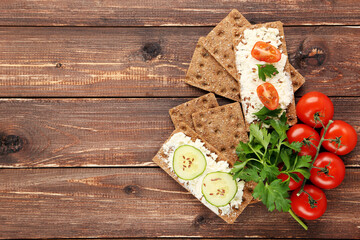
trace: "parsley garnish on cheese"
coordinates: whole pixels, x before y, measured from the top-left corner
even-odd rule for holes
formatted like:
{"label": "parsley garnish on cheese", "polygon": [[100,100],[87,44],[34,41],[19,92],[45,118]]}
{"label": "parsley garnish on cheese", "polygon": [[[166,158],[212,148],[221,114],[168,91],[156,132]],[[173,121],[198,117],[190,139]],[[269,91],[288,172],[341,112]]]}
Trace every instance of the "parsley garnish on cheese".
{"label": "parsley garnish on cheese", "polygon": [[265,82],[267,77],[272,78],[270,77],[274,76],[279,73],[277,69],[271,64],[257,64],[258,68],[258,75],[261,80]]}

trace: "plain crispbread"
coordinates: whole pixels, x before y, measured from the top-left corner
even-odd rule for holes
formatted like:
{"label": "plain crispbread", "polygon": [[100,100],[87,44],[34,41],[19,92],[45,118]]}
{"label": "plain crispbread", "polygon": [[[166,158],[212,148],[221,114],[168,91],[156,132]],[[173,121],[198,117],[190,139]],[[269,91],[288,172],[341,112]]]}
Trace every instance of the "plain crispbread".
{"label": "plain crispbread", "polygon": [[248,142],[248,134],[247,134],[244,120],[240,105],[237,101],[234,103],[202,111],[193,114],[192,116],[196,132],[200,135],[218,150],[234,164],[238,159],[235,150],[240,141],[244,142]]}
{"label": "plain crispbread", "polygon": [[184,123],[186,124],[194,130],[194,127],[191,115],[201,109],[207,109],[219,106],[215,96],[213,92],[191,100],[175,107],[169,110],[169,113],[173,123],[176,129],[180,124],[180,123]]}
{"label": "plain crispbread", "polygon": [[185,82],[195,87],[211,92],[213,92],[221,96],[231,99],[235,101],[240,101],[240,94],[239,85],[236,79],[231,76],[216,60],[204,47],[204,39],[205,38],[201,37],[198,42],[195,49],[190,65],[187,72]]}
{"label": "plain crispbread", "polygon": [[[217,161],[227,161],[232,167],[232,164],[219,152],[212,146],[208,143],[188,126],[181,123],[177,129],[173,132],[169,138],[165,143],[172,137],[175,133],[182,132],[193,140],[199,139],[203,142],[205,147],[213,153],[216,153],[218,156]],[[246,207],[252,200],[253,198],[251,194],[251,189],[252,183],[246,183],[244,187],[243,194],[243,201],[239,208],[240,209],[233,209],[233,214],[229,215],[219,215],[223,220],[230,224],[234,223],[237,218]],[[162,147],[158,152],[152,160],[159,166],[175,180],[181,185],[185,188],[184,184],[181,183],[175,173],[171,171],[168,165],[165,160],[168,156]]]}
{"label": "plain crispbread", "polygon": [[[281,52],[287,56],[287,52],[285,38],[284,34],[283,25],[280,21],[276,21],[278,22],[271,22],[263,24],[259,24],[248,26],[242,28],[236,29],[233,32],[233,41],[234,46],[238,46],[243,37],[243,32],[247,29],[255,29],[263,27],[268,28],[276,28],[279,30],[279,34],[281,37],[281,45],[278,47],[283,51]],[[295,99],[293,94],[293,98],[286,111],[287,119],[288,117],[288,122],[287,122],[290,126],[295,124],[297,121],[296,111],[295,106]],[[286,72],[291,76],[291,71],[292,73],[290,63],[287,60],[284,70]],[[245,122],[247,126],[247,130],[249,124],[245,121]]]}
{"label": "plain crispbread", "polygon": [[204,46],[210,53],[235,79],[239,79],[235,64],[235,57],[233,44],[232,37],[232,30],[246,26],[250,26],[250,23],[246,19],[240,12],[235,9],[233,9],[211,32],[207,35],[204,41]]}

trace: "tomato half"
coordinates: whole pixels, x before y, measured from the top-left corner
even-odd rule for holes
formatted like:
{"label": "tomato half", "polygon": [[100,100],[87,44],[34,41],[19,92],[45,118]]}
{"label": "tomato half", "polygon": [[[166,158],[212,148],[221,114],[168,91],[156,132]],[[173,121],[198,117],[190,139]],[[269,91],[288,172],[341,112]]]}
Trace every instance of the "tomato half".
{"label": "tomato half", "polygon": [[327,96],[322,93],[313,91],[315,92],[310,92],[304,95],[299,101],[296,106],[296,112],[299,119],[304,123],[312,127],[317,127],[315,128],[322,127],[320,122],[315,123],[314,114],[318,114],[325,127],[329,121],[333,118],[334,110],[333,104],[331,100]]}
{"label": "tomato half", "polygon": [[298,197],[297,194],[299,192],[300,188],[294,191],[291,196],[290,201],[291,199],[291,207],[294,213],[298,216],[308,220],[313,220],[318,218],[322,216],[326,210],[327,204],[327,199],[325,193],[319,188],[315,186],[311,185],[304,185],[304,191]]}
{"label": "tomato half", "polygon": [[[310,142],[316,146],[318,146],[319,145],[320,137],[317,131],[307,125],[303,124],[296,124],[290,128],[287,132],[288,141],[291,143],[294,142],[303,142],[304,138],[309,140]],[[313,145],[306,145],[304,144],[301,149],[299,153],[300,156],[307,155],[311,155],[309,156],[315,157],[317,150]]]}
{"label": "tomato half", "polygon": [[[353,127],[347,123],[343,121],[339,120],[335,120],[329,127],[328,130],[325,135],[325,139],[337,139],[341,142],[340,147],[337,142],[325,141],[322,144],[323,147],[330,152],[334,153],[338,155],[343,155],[347,154],[352,151],[355,147],[357,143],[357,133]],[[323,135],[324,131],[322,128],[321,135]]]}
{"label": "tomato half", "polygon": [[260,100],[264,105],[264,106],[270,110],[276,110],[279,105],[279,96],[277,91],[273,85],[271,83],[265,82],[257,87],[257,94]]}
{"label": "tomato half", "polygon": [[281,57],[281,52],[275,47],[269,43],[268,43],[261,41],[257,41],[259,42],[256,42],[251,52],[252,57],[260,61],[264,61],[268,63],[274,63],[280,61]]}
{"label": "tomato half", "polygon": [[336,155],[332,153],[326,152],[321,152],[318,156],[313,165],[313,167],[310,172],[311,174],[310,179],[313,184],[321,188],[326,189],[332,189],[340,185],[344,178],[345,174],[345,166],[342,160]]}

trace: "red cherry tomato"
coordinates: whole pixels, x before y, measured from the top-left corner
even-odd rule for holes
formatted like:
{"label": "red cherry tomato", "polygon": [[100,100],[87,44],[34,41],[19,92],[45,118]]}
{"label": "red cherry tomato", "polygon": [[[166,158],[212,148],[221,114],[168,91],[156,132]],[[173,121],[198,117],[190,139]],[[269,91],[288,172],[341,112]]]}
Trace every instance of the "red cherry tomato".
{"label": "red cherry tomato", "polygon": [[314,116],[316,114],[318,114],[325,127],[329,121],[333,118],[334,110],[333,104],[327,96],[322,93],[313,91],[315,92],[310,92],[304,95],[299,101],[296,106],[296,111],[297,115],[302,122],[312,127],[317,127],[315,128],[322,127],[320,122],[315,123]]}
{"label": "red cherry tomato", "polygon": [[[305,177],[301,174],[297,172],[294,172],[295,174],[299,176],[301,180],[298,182],[297,182],[292,178],[290,178],[289,185],[289,187],[290,191],[294,190],[298,188],[302,185],[304,178]],[[289,176],[287,174],[281,173],[277,176],[277,178],[282,180],[284,183],[287,179],[288,181]]]}
{"label": "red cherry tomato", "polygon": [[315,186],[311,185],[304,185],[304,191],[298,197],[297,194],[299,192],[300,188],[294,191],[291,196],[290,201],[291,199],[291,207],[294,213],[298,216],[308,220],[313,220],[318,218],[322,216],[326,210],[327,204],[327,199],[325,193],[319,188]]}
{"label": "red cherry tomato", "polygon": [[258,41],[254,46],[251,52],[251,55],[256,59],[260,61],[264,61],[270,63],[274,63],[280,61],[281,57],[281,52],[275,47],[269,43],[264,42],[262,41]]}
{"label": "red cherry tomato", "polygon": [[[353,127],[347,123],[343,121],[339,120],[335,120],[329,127],[328,130],[325,135],[325,139],[337,139],[341,142],[340,147],[337,142],[328,141],[324,141],[322,144],[323,147],[330,152],[334,153],[338,155],[343,155],[347,154],[352,151],[355,147],[357,143],[357,133]],[[322,128],[321,135],[323,135],[324,131]]]}
{"label": "red cherry tomato", "polygon": [[332,153],[326,152],[321,152],[318,156],[313,165],[313,167],[310,172],[311,174],[310,179],[313,184],[321,188],[326,189],[332,189],[340,185],[344,178],[345,174],[345,167],[343,161],[336,155]]}
{"label": "red cherry tomato", "polygon": [[277,91],[273,85],[271,83],[265,82],[257,87],[257,94],[260,100],[264,105],[264,106],[270,110],[276,110],[279,105],[279,96]]}
{"label": "red cherry tomato", "polygon": [[[296,124],[290,128],[287,132],[288,141],[291,143],[294,142],[301,142],[305,139],[303,138],[309,139],[310,142],[316,146],[318,146],[319,145],[320,137],[316,130],[304,124]],[[315,157],[317,149],[312,145],[306,145],[304,144],[301,149],[299,153],[300,156],[307,155],[311,155],[309,156]]]}

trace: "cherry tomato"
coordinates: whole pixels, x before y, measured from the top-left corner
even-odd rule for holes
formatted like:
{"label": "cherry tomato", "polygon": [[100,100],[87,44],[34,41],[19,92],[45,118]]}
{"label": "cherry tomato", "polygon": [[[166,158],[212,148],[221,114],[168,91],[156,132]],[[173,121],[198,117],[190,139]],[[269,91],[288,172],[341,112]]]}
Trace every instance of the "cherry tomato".
{"label": "cherry tomato", "polygon": [[[290,178],[289,185],[290,191],[294,190],[298,188],[302,185],[304,178],[305,177],[301,174],[297,172],[293,172],[298,176],[299,176],[301,180],[298,182],[297,182],[292,178]],[[288,175],[284,173],[280,173],[277,177],[277,178],[282,180],[284,183],[287,179],[288,181],[289,176]]]}
{"label": "cherry tomato", "polygon": [[260,61],[264,61],[270,63],[274,63],[280,61],[281,57],[281,52],[275,47],[269,43],[263,42],[264,41],[260,41],[256,42],[251,52],[251,55],[256,59]]}
{"label": "cherry tomato", "polygon": [[[353,127],[347,123],[343,121],[339,120],[335,120],[329,127],[328,130],[325,135],[325,139],[337,139],[338,141],[338,142],[328,141],[324,141],[322,144],[323,147],[330,152],[334,153],[338,155],[343,155],[347,154],[352,151],[355,147],[357,143],[357,133]],[[323,135],[324,131],[322,128],[321,135]],[[339,142],[340,142],[340,147],[338,143]]]}
{"label": "cherry tomato", "polygon": [[333,118],[334,110],[333,104],[327,96],[322,93],[313,91],[315,92],[310,92],[304,95],[299,101],[296,106],[296,112],[299,119],[304,123],[312,127],[317,127],[315,128],[322,127],[320,122],[315,123],[314,115],[318,114],[325,127],[329,121]]}
{"label": "cherry tomato", "polygon": [[[291,143],[294,142],[301,142],[305,139],[304,138],[308,139],[311,143],[317,146],[319,145],[320,137],[317,131],[307,125],[303,124],[296,124],[290,128],[287,132],[288,141]],[[300,156],[307,155],[311,155],[309,156],[315,157],[317,150],[313,145],[306,145],[304,144],[301,149],[299,153]]]}
{"label": "cherry tomato", "polygon": [[343,161],[336,155],[332,153],[326,152],[321,152],[318,156],[313,165],[313,167],[310,172],[311,174],[310,179],[313,184],[321,188],[326,189],[332,189],[340,185],[344,178],[345,174],[345,167]]}
{"label": "cherry tomato", "polygon": [[299,192],[300,188],[294,191],[291,196],[290,201],[291,199],[291,207],[294,213],[298,216],[308,220],[313,220],[318,218],[322,216],[326,210],[327,204],[327,199],[325,193],[319,188],[315,186],[311,185],[304,185],[304,191],[298,197],[297,194]]}
{"label": "cherry tomato", "polygon": [[264,106],[270,110],[276,110],[279,105],[279,96],[277,91],[273,85],[271,83],[265,82],[257,87],[257,94],[260,100],[264,105]]}

